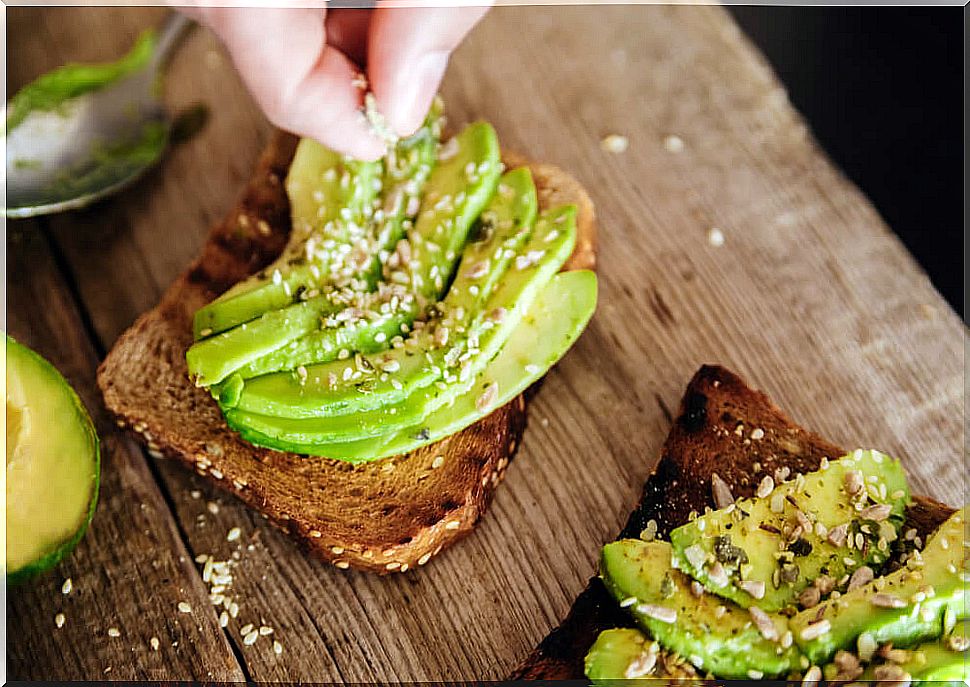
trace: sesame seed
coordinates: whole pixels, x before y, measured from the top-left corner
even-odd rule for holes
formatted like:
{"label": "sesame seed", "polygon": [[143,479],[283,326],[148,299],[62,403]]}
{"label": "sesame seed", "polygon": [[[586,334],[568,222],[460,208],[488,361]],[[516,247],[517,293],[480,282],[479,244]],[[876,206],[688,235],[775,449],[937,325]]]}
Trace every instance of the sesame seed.
{"label": "sesame seed", "polygon": [[336,555],[340,555],[341,554],[345,551],[344,547],[338,546],[334,546],[331,548],[331,552]]}
{"label": "sesame seed", "polygon": [[227,541],[231,542],[239,539],[241,535],[241,529],[238,527],[234,527],[230,529],[226,537]]}
{"label": "sesame seed", "polygon": [[72,578],[66,578],[63,583],[61,590],[64,595],[67,595],[71,593],[73,587]]}
{"label": "sesame seed", "polygon": [[713,247],[720,247],[724,245],[725,241],[725,237],[722,231],[715,227],[708,230],[708,243]]}
{"label": "sesame seed", "polygon": [[264,625],[259,628],[259,636],[267,636],[273,634],[274,630],[273,628],[269,626]]}
{"label": "sesame seed", "polygon": [[177,606],[179,612],[183,613],[188,614],[192,612],[192,608],[190,604],[184,601],[180,601]]}
{"label": "sesame seed", "polygon": [[197,499],[201,498],[201,492],[197,490],[190,491],[190,495],[192,499]]}
{"label": "sesame seed", "polygon": [[156,636],[152,636],[149,641],[150,646],[153,651],[158,651],[160,646],[160,639]]}
{"label": "sesame seed", "polygon": [[57,613],[54,618],[55,625],[58,629],[63,627],[66,621],[65,615],[62,613]]}
{"label": "sesame seed", "polygon": [[240,635],[248,635],[254,628],[253,623],[248,623],[240,628]]}
{"label": "sesame seed", "polygon": [[750,438],[753,440],[759,440],[764,438],[765,434],[764,430],[760,428],[755,428],[751,433]]}
{"label": "sesame seed", "polygon": [[628,138],[624,136],[616,134],[611,134],[603,138],[600,143],[600,148],[606,152],[617,154],[625,152],[628,148],[629,144]]}
{"label": "sesame seed", "polygon": [[345,570],[349,568],[349,562],[344,560],[339,560],[334,563],[334,564],[338,569],[342,569]]}
{"label": "sesame seed", "polygon": [[219,505],[214,502],[207,502],[207,510],[212,514],[218,514],[219,510]]}
{"label": "sesame seed", "polygon": [[683,152],[685,145],[683,139],[676,135],[671,135],[666,136],[663,140],[663,146],[667,152],[675,154]]}
{"label": "sesame seed", "polygon": [[399,562],[392,561],[392,562],[387,563],[385,567],[388,570],[395,570],[401,567],[401,563]]}
{"label": "sesame seed", "polygon": [[459,528],[461,524],[459,520],[453,520],[445,523],[445,530],[455,530]]}
{"label": "sesame seed", "polygon": [[227,611],[222,611],[219,618],[219,625],[223,628],[227,627],[229,620],[229,615]]}
{"label": "sesame seed", "polygon": [[819,638],[831,631],[831,622],[827,619],[822,619],[808,625],[801,632],[801,639],[808,641]]}
{"label": "sesame seed", "polygon": [[121,634],[118,628],[114,627],[110,627],[107,631],[108,636],[115,638],[120,637]]}
{"label": "sesame seed", "polygon": [[273,646],[273,650],[276,655],[280,655],[282,653],[283,649],[282,644],[278,641],[274,641]]}
{"label": "sesame seed", "polygon": [[244,645],[248,646],[254,644],[257,640],[259,635],[257,631],[253,630],[244,636],[243,641]]}

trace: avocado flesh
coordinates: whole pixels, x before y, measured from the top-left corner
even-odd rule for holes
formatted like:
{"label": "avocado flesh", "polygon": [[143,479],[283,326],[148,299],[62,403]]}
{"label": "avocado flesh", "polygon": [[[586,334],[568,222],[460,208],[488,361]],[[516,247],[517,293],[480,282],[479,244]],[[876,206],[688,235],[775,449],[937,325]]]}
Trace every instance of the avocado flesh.
{"label": "avocado flesh", "polygon": [[6,350],[6,564],[8,582],[14,584],[52,567],[72,550],[83,534],[93,514],[98,494],[100,458],[98,437],[85,408],[65,379],[44,359],[8,336]]}
{"label": "avocado flesh", "polygon": [[[318,290],[331,293],[346,280],[361,290],[373,290],[380,275],[377,255],[364,262],[364,269],[351,272],[352,278],[328,270],[328,254],[321,244],[333,240],[331,251],[337,252],[363,248],[365,253],[375,253],[393,246],[403,235],[405,225],[414,219],[407,213],[412,199],[419,195],[435,162],[442,120],[440,100],[436,99],[421,128],[389,151],[382,163],[360,163],[344,158],[312,141],[300,141],[286,180],[294,227],[286,248],[280,258],[254,276],[236,285],[196,313],[194,321],[194,338],[198,340],[254,319],[260,314],[292,304],[301,294]],[[365,225],[374,234],[369,245],[349,241],[343,226],[349,222],[360,231]],[[375,207],[379,181],[383,197],[383,207]],[[323,315],[326,306],[321,300],[318,304]],[[377,177],[383,168],[383,180]]]}
{"label": "avocado flesh", "polygon": [[[456,275],[441,305],[445,310],[465,312],[458,325],[465,326],[505,273],[511,260],[531,234],[535,221],[538,205],[534,183],[528,168],[522,167],[502,175],[499,184],[500,192],[495,194],[481,216],[479,225],[480,238],[468,243],[462,252]],[[321,330],[292,342],[283,348],[262,357],[239,369],[238,373],[246,379],[278,371],[293,370],[299,365],[307,366],[336,359],[341,349],[367,354],[388,349],[388,342],[410,330],[413,319],[395,315],[367,321],[363,333],[355,325]],[[474,271],[485,266],[484,274]]]}
{"label": "avocado flesh", "polygon": [[[772,614],[768,617],[774,625],[776,639],[766,639],[754,625],[750,612],[705,591],[697,597],[691,589],[691,579],[671,566],[671,546],[665,542],[624,539],[607,545],[602,552],[600,573],[607,589],[618,602],[625,604],[639,626],[657,640],[663,648],[687,658],[698,668],[726,679],[746,679],[757,673],[769,678],[784,675],[798,666],[799,652],[792,646],[782,647],[781,640],[788,630],[787,621],[782,615]],[[677,614],[671,623],[657,619],[649,607],[658,607]]]}
{"label": "avocado flesh", "polygon": [[[595,309],[597,294],[595,273],[583,270],[557,274],[541,291],[498,355],[488,364],[471,389],[457,398],[451,405],[434,411],[418,425],[390,435],[344,443],[320,443],[296,444],[283,442],[241,425],[236,428],[244,439],[259,445],[302,454],[323,456],[358,463],[406,453],[456,433],[512,400],[545,374],[566,352],[581,334]],[[481,405],[482,388],[493,383],[498,384],[498,392],[492,404]]]}
{"label": "avocado flesh", "polygon": [[[543,220],[521,254],[526,255],[541,248],[544,254],[536,263],[524,269],[515,269],[506,275],[501,285],[479,310],[483,313],[474,324],[464,323],[473,333],[461,340],[450,340],[448,346],[426,349],[426,360],[441,370],[445,381],[438,381],[419,390],[401,402],[372,410],[313,418],[291,418],[252,414],[236,409],[223,409],[231,426],[245,425],[254,430],[274,436],[279,440],[296,444],[341,442],[388,434],[420,422],[429,414],[470,389],[476,382],[476,378],[502,347],[527,311],[539,292],[553,277],[571,253],[575,240],[575,227],[571,223],[553,224]],[[505,312],[500,322],[490,319],[489,313]],[[477,346],[470,350],[467,341],[473,337],[478,341]],[[344,370],[356,370],[359,366],[351,360]],[[383,368],[375,362],[375,375]],[[400,374],[399,370],[385,375],[389,377]],[[276,398],[281,403],[287,399]],[[449,367],[447,360],[454,361]]]}
{"label": "avocado flesh", "polygon": [[[793,616],[790,623],[796,642],[806,656],[816,665],[820,665],[833,656],[838,649],[849,647],[865,632],[871,634],[879,646],[887,642],[903,647],[941,636],[945,616],[949,614],[956,619],[966,618],[968,614],[966,590],[970,567],[966,556],[967,526],[966,507],[955,513],[930,537],[920,555],[922,564],[911,561],[901,569]],[[810,625],[825,621],[830,629],[817,638],[807,639],[802,635]],[[886,608],[881,605],[887,597],[900,600],[901,608]],[[932,596],[926,591],[932,587]],[[921,594],[927,597],[920,601]]]}
{"label": "avocado flesh", "polygon": [[658,645],[637,629],[627,628],[613,628],[600,633],[584,659],[584,673],[595,684],[605,686],[621,686],[626,680],[638,678],[656,677],[652,669],[644,671],[647,666],[655,664]]}
{"label": "avocado flesh", "polygon": [[[959,650],[950,638],[952,637],[962,639],[965,643],[970,636],[970,623],[964,621],[957,624],[950,635],[937,640],[920,644],[909,651],[909,660],[899,664],[900,668],[912,678],[913,684],[952,681],[956,684],[965,684],[970,678],[970,649]],[[865,681],[875,680],[874,666],[869,666],[861,679]]]}
{"label": "avocado flesh", "polygon": [[[507,304],[497,302],[498,290],[484,303],[481,299],[483,281],[471,278],[467,270],[478,261],[463,259],[464,265],[438,310],[445,315],[432,320],[397,347],[382,353],[305,367],[306,374],[278,373],[247,380],[236,404],[238,411],[292,418],[325,417],[370,411],[402,403],[417,390],[435,383],[444,373],[449,356],[462,357],[461,346],[467,344],[469,331],[488,325],[483,319],[500,306],[509,309]],[[528,270],[504,270],[512,256],[503,250],[502,260],[492,261],[496,275],[482,277],[495,287],[500,270],[508,283],[498,291],[528,288],[526,276],[533,274]],[[543,214],[536,226],[536,234],[552,222],[561,234],[574,233],[575,209],[570,205]],[[543,252],[546,263],[552,255]],[[478,295],[471,289],[474,284],[478,289]]]}
{"label": "avocado flesh", "polygon": [[350,252],[350,224],[359,232],[377,194],[375,182],[379,180],[380,163],[349,160],[309,139],[302,139],[298,145],[286,182],[293,221],[293,227],[287,246],[279,258],[258,273],[238,283],[195,313],[193,324],[194,338],[198,340],[229,330],[269,312],[291,305],[303,291],[321,289],[334,281],[330,269],[339,266],[333,258],[334,253]]}
{"label": "avocado flesh", "polygon": [[[860,450],[831,463],[826,468],[776,486],[770,495],[763,498],[743,499],[726,508],[708,513],[672,531],[669,537],[674,550],[673,565],[703,584],[705,588],[746,608],[754,604],[765,611],[777,611],[794,604],[799,594],[823,573],[837,580],[864,564],[879,565],[889,557],[889,544],[896,539],[909,493],[904,473],[898,461],[877,452]],[[864,519],[856,508],[857,503],[867,507],[877,504],[890,504],[890,515],[880,522]],[[855,542],[857,533],[865,540],[861,551],[856,545],[834,546],[827,534],[843,523],[849,526],[845,542]],[[848,471],[859,471],[866,477],[865,486],[856,497],[846,492],[845,476]],[[784,534],[799,526],[795,507],[812,522],[811,532],[804,532],[793,542]],[[765,583],[764,597],[758,600],[738,585],[742,580]],[[717,573],[718,565],[725,571],[727,582]],[[815,529],[820,521],[825,530]]]}
{"label": "avocado flesh", "polygon": [[[355,292],[354,288],[340,290],[264,314],[256,320],[194,344],[186,355],[190,373],[203,387],[220,382],[237,369],[257,363],[247,374],[260,374],[336,359],[340,350],[358,351],[384,347],[429,304],[440,297],[471,227],[491,197],[500,172],[498,145],[494,131],[488,124],[480,123],[468,126],[457,136],[458,152],[436,166],[429,176],[417,221],[408,236],[411,257],[409,265],[385,275],[392,280],[374,292]],[[465,170],[470,166],[484,171],[470,178]],[[285,348],[291,342],[295,342],[295,348]]]}

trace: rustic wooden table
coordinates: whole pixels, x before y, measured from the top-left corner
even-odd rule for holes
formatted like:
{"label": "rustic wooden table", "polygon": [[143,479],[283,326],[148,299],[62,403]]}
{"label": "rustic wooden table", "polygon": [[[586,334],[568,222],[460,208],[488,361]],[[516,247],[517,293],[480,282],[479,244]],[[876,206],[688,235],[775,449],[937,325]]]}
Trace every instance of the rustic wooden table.
{"label": "rustic wooden table", "polygon": [[[484,117],[495,124],[505,145],[575,172],[598,205],[601,229],[601,307],[584,338],[547,380],[533,406],[524,444],[479,531],[420,571],[388,578],[345,572],[308,560],[260,518],[175,465],[148,457],[108,422],[93,381],[97,360],[138,314],[149,308],[200,247],[209,224],[232,205],[270,131],[212,36],[197,30],[171,64],[166,97],[174,110],[205,102],[212,114],[202,133],[173,149],[161,166],[125,195],[80,213],[8,225],[8,331],[52,360],[79,390],[105,439],[101,500],[92,528],[73,556],[45,578],[8,594],[8,669],[11,679],[197,679],[277,681],[385,681],[504,677],[560,619],[592,573],[599,546],[618,531],[655,460],[683,386],[701,362],[722,362],[774,396],[797,419],[841,444],[879,447],[904,458],[916,490],[956,504],[966,499],[963,413],[966,330],[865,199],[822,156],[770,70],[722,10],[711,7],[506,7],[494,10],[456,55],[443,88],[453,123]],[[100,60],[120,54],[140,29],[161,20],[159,8],[8,9],[9,89],[67,60]],[[240,617],[221,630],[194,560],[200,554],[227,555],[226,531],[238,525],[247,544],[234,575]],[[238,629],[245,623],[272,625],[276,634],[244,646]],[[601,151],[600,138],[613,132],[629,136],[630,148],[622,155]],[[724,235],[723,246],[709,239],[714,226]],[[70,576],[74,591],[63,596],[60,585]],[[53,616],[61,611],[67,622],[56,630]],[[180,600],[192,605],[191,615],[176,610]]]}

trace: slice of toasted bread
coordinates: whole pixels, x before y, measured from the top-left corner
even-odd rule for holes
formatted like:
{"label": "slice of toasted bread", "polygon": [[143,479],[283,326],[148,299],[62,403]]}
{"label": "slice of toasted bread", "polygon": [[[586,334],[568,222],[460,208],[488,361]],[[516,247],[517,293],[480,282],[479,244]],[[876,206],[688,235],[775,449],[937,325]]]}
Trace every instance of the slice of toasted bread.
{"label": "slice of toasted bread", "polygon": [[[651,519],[657,523],[657,536],[665,538],[673,528],[687,522],[692,510],[702,514],[706,507],[714,507],[711,483],[714,473],[723,478],[735,498],[752,496],[763,476],[787,469],[790,473],[816,471],[822,458],[836,459],[846,452],[816,434],[796,425],[763,393],[750,388],[740,377],[720,366],[702,366],[689,383],[676,418],[663,447],[657,468],[645,483],[641,499],[619,536],[637,538]],[[632,621],[608,593],[599,578],[594,578],[579,596],[562,624],[548,635],[509,679],[584,679],[583,659],[600,631],[614,627],[633,627]],[[924,535],[937,528],[954,509],[926,497],[917,497],[907,512],[907,524]]]}
{"label": "slice of toasted bread", "polygon": [[[267,147],[239,203],[210,233],[201,255],[167,291],[158,306],[141,317],[120,337],[100,367],[97,379],[107,405],[121,427],[133,430],[154,454],[177,458],[268,517],[313,554],[342,568],[353,567],[379,572],[404,571],[425,563],[443,548],[468,533],[482,517],[525,428],[525,398],[521,396],[460,433],[410,454],[357,466],[338,461],[265,450],[246,443],[229,429],[212,397],[189,381],[184,354],[192,341],[192,317],[195,311],[227,288],[271,261],[284,248],[290,224],[288,203],[283,182],[298,139],[279,133]],[[577,246],[566,268],[592,268],[595,263],[595,221],[591,199],[574,179],[554,166],[530,164],[538,187],[541,208],[560,203],[575,203],[579,209]],[[520,158],[508,158],[506,164],[527,164]]]}

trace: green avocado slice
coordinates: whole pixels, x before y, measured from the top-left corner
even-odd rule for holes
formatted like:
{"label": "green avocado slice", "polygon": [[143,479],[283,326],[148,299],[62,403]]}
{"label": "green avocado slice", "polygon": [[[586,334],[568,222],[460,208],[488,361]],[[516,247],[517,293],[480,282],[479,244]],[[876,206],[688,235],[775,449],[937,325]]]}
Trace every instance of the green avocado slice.
{"label": "green avocado slice", "polygon": [[[528,255],[541,249],[543,256],[524,269],[514,270],[483,307],[485,316],[478,319],[467,338],[478,342],[473,349],[457,340],[453,348],[429,350],[429,358],[441,371],[442,380],[426,386],[399,403],[365,411],[313,418],[296,418],[260,416],[233,409],[225,410],[231,426],[242,424],[283,441],[299,444],[350,441],[387,434],[420,422],[429,414],[470,389],[485,366],[498,352],[527,311],[538,293],[553,277],[571,253],[575,240],[575,230],[571,224],[554,225],[544,221],[522,253]],[[358,363],[350,362],[346,370],[357,369]],[[492,313],[503,313],[500,319],[492,318]]]}
{"label": "green avocado slice", "polygon": [[878,646],[890,641],[896,646],[909,646],[920,641],[941,636],[945,622],[968,617],[967,584],[970,579],[970,563],[967,556],[967,511],[965,507],[952,515],[928,540],[922,552],[909,560],[906,566],[894,572],[793,616],[790,622],[796,643],[814,664],[820,665],[832,657],[837,650],[848,647],[862,635],[867,634]]}
{"label": "green avocado slice", "polygon": [[[479,310],[482,303],[505,273],[509,263],[530,235],[534,226],[538,203],[534,184],[528,168],[522,167],[507,173],[500,178],[499,189],[480,218],[477,238],[464,248],[455,278],[438,310],[453,311],[462,314],[462,327]],[[401,341],[414,319],[401,311],[366,319],[362,327],[351,324],[324,329],[305,336],[240,368],[237,372],[245,379],[337,359],[341,350],[368,354],[386,350],[396,336]]]}
{"label": "green avocado slice", "polygon": [[[337,444],[314,443],[296,444],[280,441],[242,425],[235,427],[243,438],[257,445],[309,455],[319,455],[355,463],[360,463],[409,452],[458,432],[512,400],[545,374],[569,349],[583,331],[595,309],[597,294],[596,275],[589,271],[582,270],[557,274],[540,293],[499,354],[488,365],[471,390],[456,398],[452,405],[439,409],[424,419],[419,425],[384,437]],[[493,385],[498,390],[483,403],[482,390]]]}
{"label": "green avocado slice", "polygon": [[777,611],[794,604],[800,593],[823,573],[837,580],[866,564],[878,565],[886,561],[901,524],[910,494],[900,462],[878,452],[859,450],[816,471],[778,485],[765,497],[740,500],[729,506],[706,514],[672,531],[669,537],[674,551],[674,566],[701,582],[705,588],[744,607],[755,605],[765,611]]}
{"label": "green avocado slice", "polygon": [[663,648],[687,658],[695,667],[726,679],[754,679],[783,676],[799,666],[800,654],[792,643],[786,618],[778,614],[762,614],[763,629],[759,629],[751,612],[704,591],[692,589],[691,579],[671,566],[671,546],[665,542],[624,539],[604,546],[599,572],[609,592]]}
{"label": "green avocado slice", "polygon": [[74,549],[91,520],[97,502],[100,468],[99,441],[90,417],[74,391],[56,369],[40,356],[8,336],[6,340],[6,557],[7,582],[16,584],[51,568]]}
{"label": "green avocado slice", "polygon": [[584,673],[594,684],[604,687],[622,687],[629,679],[646,678],[656,678],[654,671],[660,651],[659,644],[651,640],[641,631],[631,628],[613,628],[600,633],[584,659]]}
{"label": "green avocado slice", "polygon": [[380,178],[381,163],[357,161],[345,158],[309,139],[302,139],[298,145],[286,182],[293,220],[293,228],[286,248],[278,259],[256,274],[238,283],[195,313],[193,324],[194,338],[198,340],[232,329],[265,313],[291,305],[303,294],[322,289],[337,280],[331,269],[339,273],[345,264],[336,258],[350,255],[355,244],[360,243],[376,196]]}
{"label": "green avocado slice", "polygon": [[[265,415],[294,418],[321,417],[364,412],[404,402],[414,391],[432,385],[445,374],[445,367],[462,362],[463,348],[470,332],[495,323],[481,321],[499,306],[497,292],[484,304],[480,301],[481,289],[478,282],[466,283],[465,278],[474,279],[475,272],[468,273],[477,260],[464,260],[465,266],[440,308],[444,315],[415,333],[400,346],[378,354],[308,366],[293,373],[277,373],[247,380],[238,397],[220,398],[226,411],[233,402],[236,410]],[[568,252],[560,256],[555,251],[570,250],[575,238],[575,207],[564,206],[543,214],[537,224],[530,246],[540,235],[545,238],[560,235],[553,252],[525,250],[526,262],[509,271],[501,289],[517,300],[519,290],[526,289],[537,268],[535,261],[540,252],[546,258],[543,262],[547,273],[550,258],[561,257],[560,264],[568,257]],[[502,258],[489,269],[502,269],[512,257],[503,250]],[[472,293],[471,286],[479,286],[478,294]],[[479,318],[479,325],[465,318]],[[508,310],[510,306],[503,301],[500,305]]]}
{"label": "green avocado slice", "polygon": [[[920,644],[905,652],[909,657],[897,667],[912,680],[913,685],[950,682],[954,687],[966,685],[970,679],[970,622],[963,621],[956,624],[952,631],[939,639]],[[876,666],[869,665],[861,678],[864,681],[877,681]],[[908,678],[902,677],[900,684]]]}
{"label": "green avocado slice", "polygon": [[[468,126],[458,136],[458,153],[435,167],[428,180],[421,212],[413,229],[408,232],[408,264],[389,270],[389,281],[376,291],[364,293],[353,289],[340,289],[291,306],[265,313],[258,319],[197,343],[188,351],[187,358],[190,373],[200,385],[207,386],[221,381],[235,370],[262,359],[263,363],[250,373],[272,372],[279,363],[289,369],[314,363],[318,357],[325,361],[337,358],[340,350],[356,351],[365,348],[383,348],[427,306],[429,297],[436,300],[451,272],[473,222],[482,211],[492,194],[500,172],[497,140],[493,129],[487,123]],[[465,171],[469,166],[487,171],[469,178]],[[266,364],[266,355],[284,349]],[[295,340],[295,347],[290,349],[285,346]],[[347,341],[347,348],[341,348],[341,341]]]}

